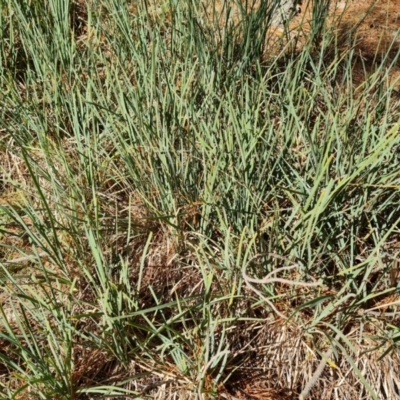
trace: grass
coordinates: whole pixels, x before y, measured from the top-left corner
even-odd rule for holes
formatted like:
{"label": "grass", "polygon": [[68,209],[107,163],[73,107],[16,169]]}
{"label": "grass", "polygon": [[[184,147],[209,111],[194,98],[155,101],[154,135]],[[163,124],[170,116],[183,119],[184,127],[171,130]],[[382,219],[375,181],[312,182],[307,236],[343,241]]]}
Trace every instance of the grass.
{"label": "grass", "polygon": [[243,398],[244,392],[259,398],[370,399],[395,398],[399,393],[399,241],[400,219],[399,100],[390,74],[399,57],[394,38],[389,52],[375,55],[375,67],[359,85],[353,81],[354,66],[359,63],[356,34],[338,37],[328,19],[329,1],[314,2],[309,32],[300,40],[287,24],[279,34],[270,31],[273,12],[266,1],[259,7],[224,7],[218,15],[200,1],[162,1],[3,0],[0,4],[0,174],[0,280],[0,397],[6,399],[40,399],[149,398],[170,399]]}

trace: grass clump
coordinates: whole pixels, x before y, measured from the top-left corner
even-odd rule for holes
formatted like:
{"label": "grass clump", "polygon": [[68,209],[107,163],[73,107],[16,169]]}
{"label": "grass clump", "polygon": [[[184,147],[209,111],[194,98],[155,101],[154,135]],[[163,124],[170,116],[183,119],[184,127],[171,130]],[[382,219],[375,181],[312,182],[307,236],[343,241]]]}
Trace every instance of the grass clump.
{"label": "grass clump", "polygon": [[272,24],[274,12],[272,2],[225,5],[193,1],[66,1],[6,0],[1,3],[0,98],[1,175],[0,200],[1,268],[0,395],[5,398],[77,399],[106,398],[241,398],[245,395],[320,399],[334,392],[338,398],[390,398],[400,391],[396,377],[398,366],[398,246],[400,212],[399,103],[391,72],[398,61],[395,39],[372,71],[364,64],[365,79],[359,84],[354,77],[355,66],[362,64],[356,53],[357,35],[339,36],[328,20],[331,1],[313,3],[297,31],[286,21],[279,35]]}

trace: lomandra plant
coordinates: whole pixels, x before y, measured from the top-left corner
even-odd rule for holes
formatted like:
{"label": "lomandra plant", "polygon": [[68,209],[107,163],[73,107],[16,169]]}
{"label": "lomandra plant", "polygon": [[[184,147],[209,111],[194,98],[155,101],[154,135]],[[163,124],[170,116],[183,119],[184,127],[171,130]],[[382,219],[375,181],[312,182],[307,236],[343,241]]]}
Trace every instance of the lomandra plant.
{"label": "lomandra plant", "polygon": [[167,1],[35,2],[9,0],[2,3],[1,83],[1,175],[0,228],[1,236],[1,393],[4,398],[82,399],[100,397],[121,398],[223,398],[243,392],[256,396],[276,396],[279,391],[302,398],[320,398],[335,390],[338,398],[382,398],[396,395],[395,375],[375,376],[384,362],[397,372],[397,286],[399,206],[399,114],[391,71],[398,59],[385,58],[361,85],[352,80],[356,42],[349,42],[332,52],[334,30],[325,23],[330,2],[314,2],[310,32],[306,42],[293,42],[290,23],[283,26],[280,37],[271,25],[274,4],[268,1],[227,3]]}

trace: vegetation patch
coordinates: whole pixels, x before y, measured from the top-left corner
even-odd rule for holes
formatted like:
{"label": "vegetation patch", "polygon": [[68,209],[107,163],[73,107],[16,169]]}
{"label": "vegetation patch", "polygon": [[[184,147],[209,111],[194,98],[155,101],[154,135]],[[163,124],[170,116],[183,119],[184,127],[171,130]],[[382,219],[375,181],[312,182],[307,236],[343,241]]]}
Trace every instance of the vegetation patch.
{"label": "vegetation patch", "polygon": [[0,397],[6,399],[198,399],[386,399],[399,397],[399,283],[400,184],[399,43],[395,2],[363,2],[304,1],[280,8],[270,1],[115,0],[4,0],[0,7]]}

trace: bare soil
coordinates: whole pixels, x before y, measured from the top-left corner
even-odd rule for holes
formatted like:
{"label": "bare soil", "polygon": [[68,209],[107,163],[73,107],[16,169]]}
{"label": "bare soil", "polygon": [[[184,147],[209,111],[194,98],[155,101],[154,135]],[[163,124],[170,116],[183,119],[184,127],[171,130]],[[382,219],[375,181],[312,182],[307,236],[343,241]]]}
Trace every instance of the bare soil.
{"label": "bare soil", "polygon": [[[400,49],[400,0],[355,0],[339,1],[332,1],[330,13],[329,22],[335,28],[338,35],[342,41],[354,39],[355,45],[354,51],[355,59],[353,74],[354,84],[361,84],[369,74],[374,72],[377,65],[384,62],[390,70],[390,83],[400,90],[400,61],[395,59]],[[312,0],[303,2],[302,13],[291,22],[291,27],[296,30],[301,27],[303,33],[308,31],[312,19]]]}

